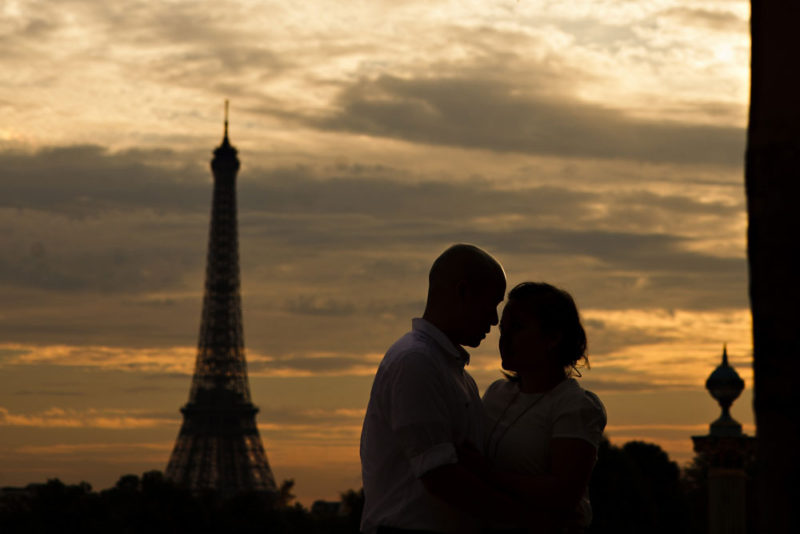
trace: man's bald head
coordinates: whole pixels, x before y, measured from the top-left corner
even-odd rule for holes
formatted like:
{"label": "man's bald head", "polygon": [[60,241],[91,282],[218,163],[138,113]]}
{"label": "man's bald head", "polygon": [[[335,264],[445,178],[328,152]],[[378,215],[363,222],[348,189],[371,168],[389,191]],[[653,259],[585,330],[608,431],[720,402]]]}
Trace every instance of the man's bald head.
{"label": "man's bald head", "polygon": [[455,244],[443,252],[434,262],[429,273],[429,299],[431,293],[446,293],[454,288],[459,282],[464,281],[472,283],[479,283],[483,281],[503,279],[505,282],[505,274],[500,264],[489,254],[475,245],[467,244]]}
{"label": "man's bald head", "polygon": [[457,344],[477,347],[492,325],[497,324],[496,308],[504,296],[506,279],[502,266],[489,254],[478,247],[468,244],[457,244],[448,248],[434,261],[429,274],[428,298],[424,317],[434,323]]}

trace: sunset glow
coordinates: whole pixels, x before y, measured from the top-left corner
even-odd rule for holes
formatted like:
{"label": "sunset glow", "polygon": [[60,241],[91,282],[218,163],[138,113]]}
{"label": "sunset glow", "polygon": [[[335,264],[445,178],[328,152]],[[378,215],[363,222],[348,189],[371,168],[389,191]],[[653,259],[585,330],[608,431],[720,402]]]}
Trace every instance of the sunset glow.
{"label": "sunset glow", "polygon": [[[0,292],[0,487],[57,478],[106,488],[124,474],[165,468],[189,391],[200,319],[212,183],[208,162],[222,135],[223,100],[230,99],[230,139],[239,150],[239,226],[244,332],[252,396],[266,452],[277,480],[295,478],[295,493],[303,504],[360,486],[358,438],[372,377],[383,352],[423,312],[429,263],[452,242],[472,242],[493,253],[504,266],[511,284],[544,279],[573,293],[587,328],[591,367],[580,380],[606,403],[612,443],[641,439],[658,443],[682,464],[692,458],[691,436],[704,433],[720,412],[703,383],[720,360],[723,344],[747,388],[731,412],[752,435],[751,321],[747,295],[743,169],[749,67],[748,2],[690,0],[496,0],[254,2],[249,0],[142,2],[8,0],[0,5],[3,78],[0,82]],[[470,369],[482,390],[500,375],[496,330],[473,353]]]}

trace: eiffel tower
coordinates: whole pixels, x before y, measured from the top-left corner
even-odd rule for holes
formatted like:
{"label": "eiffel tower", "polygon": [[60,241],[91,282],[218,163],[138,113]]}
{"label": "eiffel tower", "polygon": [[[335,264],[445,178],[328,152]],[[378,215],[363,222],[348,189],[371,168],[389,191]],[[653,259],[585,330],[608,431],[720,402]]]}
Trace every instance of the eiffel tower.
{"label": "eiffel tower", "polygon": [[236,150],[230,143],[228,136],[228,101],[225,101],[224,137],[211,162],[214,184],[204,299],[196,362],[188,403],[182,408],[183,422],[166,470],[166,478],[195,491],[214,490],[229,494],[245,491],[276,491],[276,485],[256,424],[257,409],[251,401],[244,350],[238,255],[236,192],[236,178],[240,164]]}

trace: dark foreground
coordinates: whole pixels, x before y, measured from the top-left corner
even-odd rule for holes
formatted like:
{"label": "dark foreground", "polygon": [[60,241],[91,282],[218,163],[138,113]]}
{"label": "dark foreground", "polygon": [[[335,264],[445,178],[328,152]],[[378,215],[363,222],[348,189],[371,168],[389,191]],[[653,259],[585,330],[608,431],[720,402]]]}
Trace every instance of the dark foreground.
{"label": "dark foreground", "polygon": [[[0,530],[3,534],[74,533],[79,534],[240,533],[357,533],[363,502],[363,492],[351,490],[341,493],[339,502],[317,503],[309,510],[294,501],[292,481],[285,481],[277,494],[243,494],[225,497],[212,493],[196,495],[167,481],[161,472],[153,471],[140,476],[124,475],[113,488],[96,492],[86,483],[67,485],[56,479],[22,488],[3,488],[0,492]],[[641,442],[630,442],[619,448],[605,441],[601,446],[590,489],[595,517],[588,534],[613,533],[706,533],[706,469],[702,458],[696,458],[692,465],[681,471],[657,445]]]}

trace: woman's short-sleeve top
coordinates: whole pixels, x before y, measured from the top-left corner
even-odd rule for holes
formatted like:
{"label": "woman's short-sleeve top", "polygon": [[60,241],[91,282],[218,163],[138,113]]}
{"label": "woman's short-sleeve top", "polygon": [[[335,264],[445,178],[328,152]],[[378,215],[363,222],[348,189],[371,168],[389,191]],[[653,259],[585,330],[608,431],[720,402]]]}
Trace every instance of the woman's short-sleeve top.
{"label": "woman's short-sleeve top", "polygon": [[598,448],[607,419],[605,408],[599,398],[593,393],[582,388],[574,378],[568,378],[546,393],[520,393],[518,383],[503,379],[493,382],[484,394],[483,401],[487,419],[486,455],[497,469],[532,475],[543,474],[549,471],[550,455],[550,441],[554,438],[575,438],[584,440]]}

